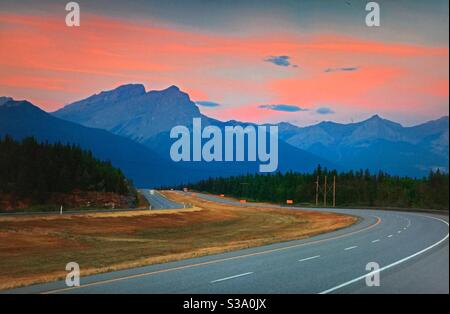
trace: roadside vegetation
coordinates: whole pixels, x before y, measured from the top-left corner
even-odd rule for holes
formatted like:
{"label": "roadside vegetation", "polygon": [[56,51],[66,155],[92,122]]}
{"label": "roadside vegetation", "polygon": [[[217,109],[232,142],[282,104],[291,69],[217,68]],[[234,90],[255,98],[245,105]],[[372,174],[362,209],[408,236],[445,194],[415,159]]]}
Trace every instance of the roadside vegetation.
{"label": "roadside vegetation", "polygon": [[396,207],[407,208],[441,209],[449,210],[449,175],[440,171],[432,172],[426,178],[414,178],[394,176],[381,172],[373,174],[367,170],[343,172],[339,173],[334,170],[323,169],[319,166],[312,174],[305,174],[290,172],[284,174],[280,173],[263,175],[254,174],[224,178],[212,178],[193,184],[187,185],[188,189],[217,194],[224,194],[228,196],[255,201],[278,203],[284,203],[288,200],[293,200],[296,204],[311,205],[315,204],[316,192],[316,181],[319,176],[319,201],[322,206],[324,183],[324,176],[328,178],[328,205],[331,205],[333,177],[336,176],[336,206]]}
{"label": "roadside vegetation", "polygon": [[65,264],[74,261],[80,264],[81,276],[97,273],[195,257],[307,237],[349,226],[357,221],[356,217],[339,214],[274,208],[245,207],[233,206],[207,201],[197,197],[174,192],[167,191],[163,194],[174,201],[194,204],[193,208],[174,210],[153,210],[53,215],[0,216],[0,289],[2,289],[65,278]]}

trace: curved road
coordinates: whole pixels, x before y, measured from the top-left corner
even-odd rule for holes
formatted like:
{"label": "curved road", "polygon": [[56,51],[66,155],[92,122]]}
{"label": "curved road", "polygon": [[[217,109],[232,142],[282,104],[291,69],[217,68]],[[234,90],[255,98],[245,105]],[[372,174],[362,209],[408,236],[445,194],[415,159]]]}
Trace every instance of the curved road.
{"label": "curved road", "polygon": [[151,209],[177,209],[184,208],[184,205],[171,201],[155,190],[144,189],[140,189],[139,191],[146,199],[150,204],[151,205]]}
{"label": "curved road", "polygon": [[[86,277],[81,277],[81,287],[68,288],[61,282],[38,285],[7,291],[11,293],[449,293],[449,248],[448,244],[449,228],[447,216],[378,210],[326,209],[328,211],[357,215],[361,218],[360,222],[348,228],[303,240],[298,240],[210,256]],[[380,286],[366,286],[366,276],[374,269],[366,270],[367,263],[377,263],[381,269],[370,274],[379,276]],[[197,194],[198,196],[212,201],[246,205],[212,196]]]}

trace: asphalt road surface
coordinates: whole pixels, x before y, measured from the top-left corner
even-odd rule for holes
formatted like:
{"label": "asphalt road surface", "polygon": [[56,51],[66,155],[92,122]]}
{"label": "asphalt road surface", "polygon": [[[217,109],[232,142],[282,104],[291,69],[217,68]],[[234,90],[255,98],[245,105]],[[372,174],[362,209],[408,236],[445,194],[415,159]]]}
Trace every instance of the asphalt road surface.
{"label": "asphalt road surface", "polygon": [[[352,214],[361,217],[360,222],[348,228],[302,240],[292,241],[216,255],[114,272],[86,277],[81,277],[81,287],[66,287],[63,281],[38,285],[7,291],[7,293],[449,293],[449,252],[448,239],[449,233],[448,216],[377,210],[337,209],[325,209],[329,211]],[[238,203],[220,198],[197,194],[206,199],[238,205]],[[379,264],[379,269],[370,268],[374,263]],[[379,274],[379,286],[366,285],[376,283]]]}
{"label": "asphalt road surface", "polygon": [[155,190],[143,189],[139,190],[139,191],[146,199],[151,205],[151,209],[175,209],[184,208],[184,205],[172,201],[168,199]]}

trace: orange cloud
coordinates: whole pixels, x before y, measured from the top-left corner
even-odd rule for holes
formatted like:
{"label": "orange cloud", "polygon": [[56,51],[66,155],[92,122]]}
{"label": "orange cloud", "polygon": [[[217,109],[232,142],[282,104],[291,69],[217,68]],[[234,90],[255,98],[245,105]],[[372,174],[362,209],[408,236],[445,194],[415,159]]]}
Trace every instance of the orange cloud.
{"label": "orange cloud", "polygon": [[[142,24],[102,17],[84,13],[81,28],[68,28],[60,17],[23,15],[1,13],[0,18],[0,44],[8,49],[0,49],[0,94],[37,101],[47,110],[53,110],[66,103],[124,83],[142,82],[150,89],[160,89],[175,84],[189,93],[194,100],[209,100],[227,104],[224,108],[208,109],[216,118],[259,121],[276,117],[284,118],[283,114],[256,108],[262,104],[284,103],[313,108],[318,105],[341,105],[349,108],[376,111],[380,109],[387,110],[395,106],[406,109],[407,104],[423,107],[427,95],[440,99],[448,98],[448,69],[448,48],[368,41],[336,34],[304,35],[289,33],[268,33],[255,36],[229,36],[221,34],[207,34],[150,24]],[[288,55],[299,68],[281,68],[262,60],[271,55]],[[325,73],[325,68],[358,67],[358,71]]]}
{"label": "orange cloud", "polygon": [[267,87],[276,92],[281,103],[292,103],[301,104],[307,108],[311,108],[317,105],[324,104],[339,103],[348,105],[361,106],[370,105],[370,100],[366,98],[369,92],[392,82],[392,80],[401,75],[401,70],[390,67],[365,67],[355,71],[330,73],[320,72],[306,78],[295,78],[275,80],[269,83]]}

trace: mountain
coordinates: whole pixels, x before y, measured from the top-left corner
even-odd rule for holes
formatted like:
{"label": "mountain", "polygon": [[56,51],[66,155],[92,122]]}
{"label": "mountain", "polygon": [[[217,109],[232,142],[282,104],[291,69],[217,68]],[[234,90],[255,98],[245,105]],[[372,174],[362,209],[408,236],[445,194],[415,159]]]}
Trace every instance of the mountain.
{"label": "mountain", "polygon": [[56,142],[76,144],[82,148],[92,151],[95,156],[102,160],[109,160],[115,166],[121,169],[127,177],[132,179],[137,186],[157,186],[165,184],[181,183],[177,175],[181,171],[177,166],[159,156],[148,148],[129,139],[115,135],[103,130],[90,128],[56,118],[26,101],[15,101],[10,99],[0,103],[0,137],[8,134],[17,139],[33,136],[40,141]]}
{"label": "mountain", "polygon": [[410,142],[420,145],[428,149],[435,154],[437,154],[443,157],[447,157],[447,163],[448,165],[449,142],[449,118],[450,117],[446,116],[439,119],[431,121],[421,124],[417,126],[406,128],[405,131],[407,135]]}
{"label": "mountain", "polygon": [[7,102],[12,101],[10,100],[14,100],[10,97],[0,97],[0,106]]}
{"label": "mountain", "polygon": [[[259,162],[233,162],[229,163],[219,162],[173,162],[168,156],[171,143],[168,132],[162,132],[148,140],[146,146],[130,138],[137,138],[130,133],[129,138],[117,135],[105,130],[87,127],[58,118],[43,111],[27,101],[15,101],[10,98],[0,98],[0,137],[9,134],[16,139],[32,136],[41,141],[56,142],[76,144],[82,148],[92,151],[94,156],[102,160],[109,160],[115,166],[121,169],[128,178],[132,179],[137,187],[156,187],[164,185],[172,185],[190,182],[194,182],[207,177],[228,176],[258,172]],[[280,160],[278,170],[285,171],[292,169],[300,171],[312,171],[318,163],[331,166],[324,160],[286,144],[282,142],[279,146],[280,156],[286,156],[285,160]],[[108,97],[114,101],[123,98],[125,102],[127,98],[122,92]],[[206,123],[214,123],[215,120],[204,117]],[[71,110],[81,116],[83,110],[76,111],[74,106]],[[172,117],[176,115],[176,111],[171,113]],[[158,120],[164,120],[164,115]],[[99,100],[95,96],[91,99]],[[192,125],[192,117],[189,120]],[[156,141],[161,139],[161,143]]]}
{"label": "mountain", "polygon": [[105,91],[69,105],[53,113],[53,116],[90,127],[104,129],[118,135],[128,137],[138,142],[142,142],[159,133],[169,131],[174,125],[191,125],[193,117],[203,117],[198,108],[190,99],[188,94],[181,92],[178,87],[172,86],[164,90],[146,92],[144,86],[139,84],[131,84],[121,86],[113,90]]}
{"label": "mountain", "polygon": [[[420,176],[426,175],[431,170],[440,169],[448,172],[448,116],[412,127],[405,127],[397,123],[375,115],[368,119],[357,123],[344,124],[327,121],[307,127],[300,127],[284,122],[279,124],[279,170],[283,171],[292,170],[302,172],[311,171],[318,164],[340,170],[359,169],[382,170],[397,175]],[[153,153],[164,163],[161,168],[169,167],[176,170],[175,178],[184,182],[192,182],[201,177],[234,175],[257,171],[259,163],[251,162],[183,162],[175,163],[170,160],[169,151],[174,139],[170,139],[170,130],[177,125],[182,125],[192,129],[192,118],[202,118],[202,126],[215,125],[223,131],[226,125],[257,125],[249,123],[236,121],[222,122],[203,115],[188,95],[175,86],[159,91],[146,91],[142,84],[127,84],[109,91],[105,91],[68,105],[51,114],[55,117],[88,127],[101,129],[130,140]],[[161,182],[176,180],[161,176]],[[7,101],[1,98],[0,103]]]}
{"label": "mountain", "polygon": [[449,128],[448,117],[443,117],[437,120],[431,121],[412,127],[404,127],[400,124],[382,118],[376,115],[362,122],[347,124],[342,124],[331,122],[322,122],[318,124],[306,127],[297,127],[292,125],[280,124],[280,137],[288,143],[292,145],[317,155],[334,161],[346,169],[368,168],[374,171],[383,170],[393,174],[415,176],[425,175],[432,169],[441,169],[448,172],[448,132]]}
{"label": "mountain", "polygon": [[[152,91],[146,92],[144,86],[137,84],[130,84],[121,86],[113,90],[103,92],[68,105],[52,114],[56,117],[77,123],[89,127],[101,128],[117,135],[121,135],[146,146],[157,153],[163,158],[168,159],[171,145],[176,140],[170,139],[170,131],[174,126],[181,125],[185,126],[192,130],[192,118],[202,118],[202,126],[213,125],[217,126],[221,129],[223,135],[225,126],[238,124],[244,127],[253,124],[234,121],[223,122],[213,119],[201,114],[199,109],[186,93],[182,92],[178,87],[172,86],[161,91]],[[311,171],[319,164],[330,167],[337,167],[337,165],[315,155],[281,141],[279,141],[279,165],[278,170],[283,171],[294,170],[303,172]],[[226,176],[258,171],[259,162],[181,162],[177,164],[202,176]],[[194,179],[180,173],[180,177],[184,175],[186,182],[190,182]]]}

